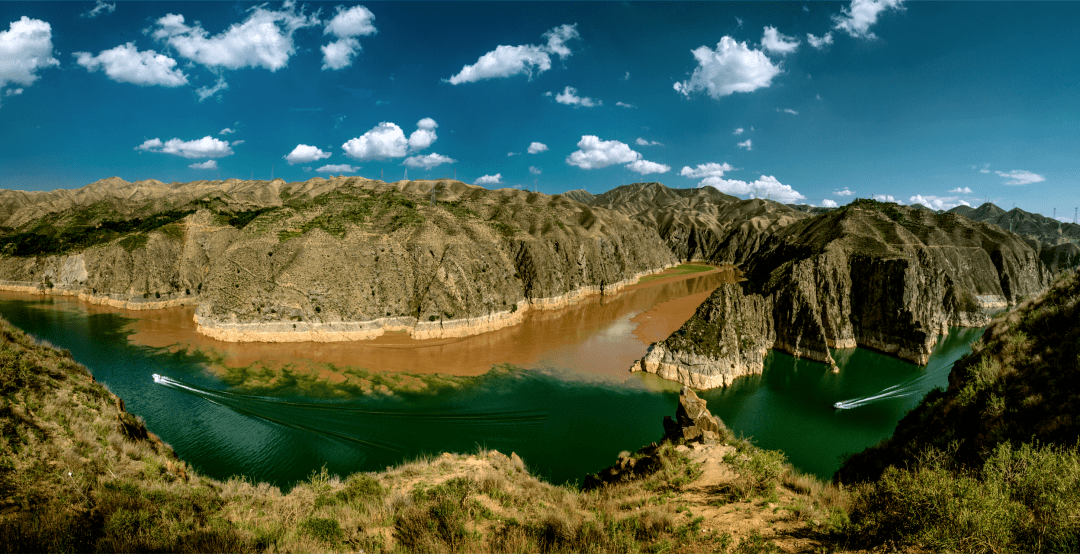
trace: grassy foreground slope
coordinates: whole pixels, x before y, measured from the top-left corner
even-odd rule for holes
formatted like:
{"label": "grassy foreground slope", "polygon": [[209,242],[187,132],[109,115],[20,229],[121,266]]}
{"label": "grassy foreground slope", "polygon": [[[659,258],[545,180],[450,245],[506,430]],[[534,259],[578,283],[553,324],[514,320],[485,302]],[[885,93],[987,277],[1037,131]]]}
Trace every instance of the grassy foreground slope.
{"label": "grassy foreground slope", "polygon": [[471,455],[447,454],[406,463],[382,472],[338,477],[320,471],[289,491],[240,479],[220,481],[200,476],[143,426],[138,418],[123,411],[122,403],[65,352],[38,342],[0,319],[0,551],[31,552],[359,552],[764,552],[819,551],[828,532],[843,528],[845,492],[793,471],[779,452],[764,451],[732,438],[718,444],[664,444],[621,455],[617,467],[634,468],[635,478],[589,491],[546,483],[529,474],[520,458],[483,450]]}

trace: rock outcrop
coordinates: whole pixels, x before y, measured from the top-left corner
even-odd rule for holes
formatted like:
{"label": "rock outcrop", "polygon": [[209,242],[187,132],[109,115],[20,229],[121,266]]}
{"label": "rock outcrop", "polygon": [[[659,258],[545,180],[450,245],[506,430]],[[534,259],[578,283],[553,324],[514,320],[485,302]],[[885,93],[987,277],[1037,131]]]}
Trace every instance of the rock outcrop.
{"label": "rock outcrop", "polygon": [[[615,464],[594,474],[587,475],[582,483],[585,491],[597,489],[607,485],[632,481],[646,477],[662,469],[666,452],[664,446],[674,444],[699,443],[713,445],[730,438],[730,432],[720,419],[710,413],[705,401],[701,399],[688,387],[684,387],[681,391],[675,419],[665,415],[664,423],[665,435],[661,442],[648,444],[633,454],[623,452]],[[686,449],[685,445],[678,448]]]}
{"label": "rock outcrop", "polygon": [[776,343],[776,332],[772,315],[773,309],[771,300],[760,295],[744,293],[740,284],[723,284],[698,309],[693,317],[667,339],[651,346],[647,355],[636,363],[631,371],[646,371],[697,389],[707,389],[728,386],[739,376],[763,372],[763,358]]}
{"label": "rock outcrop", "polygon": [[664,418],[665,440],[672,442],[697,442],[710,443],[724,439],[728,433],[726,426],[707,409],[707,403],[696,395],[693,390],[688,387],[683,387],[681,391],[675,418],[668,416]]}
{"label": "rock outcrop", "polygon": [[920,364],[926,364],[938,338],[952,326],[977,326],[989,323],[988,307],[1012,305],[1046,288],[1051,276],[1032,249],[1017,235],[952,214],[943,214],[870,201],[858,201],[846,207],[776,229],[764,239],[765,246],[745,264],[747,283],[717,289],[686,324],[666,340],[656,344],[633,369],[648,370],[698,388],[725,386],[738,376],[762,371],[761,358],[769,347],[832,365],[831,348],[869,347]]}
{"label": "rock outcrop", "polygon": [[643,275],[674,265],[675,259],[654,231],[613,211],[589,207],[563,197],[509,189],[491,190],[454,181],[409,181],[386,183],[358,178],[333,178],[296,183],[231,181],[170,184],[108,180],[78,190],[43,193],[0,192],[0,219],[10,230],[0,237],[0,288],[70,295],[125,308],[154,308],[194,303],[200,332],[227,341],[321,341],[371,338],[390,330],[408,331],[416,338],[456,337],[516,324],[527,310],[563,307],[586,295],[612,293]]}

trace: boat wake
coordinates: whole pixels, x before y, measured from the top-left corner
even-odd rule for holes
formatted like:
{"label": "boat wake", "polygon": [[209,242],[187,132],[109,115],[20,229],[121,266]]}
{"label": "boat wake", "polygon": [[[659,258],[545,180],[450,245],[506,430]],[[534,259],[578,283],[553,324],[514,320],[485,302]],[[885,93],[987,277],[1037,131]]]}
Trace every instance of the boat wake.
{"label": "boat wake", "polygon": [[877,393],[868,396],[835,402],[832,407],[838,410],[852,409],[864,406],[876,402],[895,399],[916,395],[923,395],[931,389],[930,383],[931,375],[927,373],[909,381],[888,387]]}
{"label": "boat wake", "polygon": [[244,415],[287,427],[319,434],[326,437],[382,450],[399,451],[407,449],[407,445],[398,441],[375,438],[374,435],[383,434],[391,420],[426,420],[428,425],[443,426],[475,426],[512,428],[524,425],[539,425],[547,419],[546,413],[535,411],[467,411],[451,408],[445,410],[425,412],[401,410],[370,409],[343,402],[301,402],[247,395],[188,384],[166,376],[152,374],[154,383],[196,396]]}

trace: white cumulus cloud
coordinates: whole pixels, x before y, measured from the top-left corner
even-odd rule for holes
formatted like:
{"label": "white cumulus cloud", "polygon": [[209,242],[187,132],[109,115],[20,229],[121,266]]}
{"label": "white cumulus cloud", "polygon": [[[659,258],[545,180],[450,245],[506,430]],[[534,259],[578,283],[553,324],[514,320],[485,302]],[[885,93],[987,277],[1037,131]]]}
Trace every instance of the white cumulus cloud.
{"label": "white cumulus cloud", "polygon": [[741,128],[737,128],[733,131],[733,135],[737,136],[742,134],[745,132],[744,128],[739,127]]}
{"label": "white cumulus cloud", "polygon": [[619,141],[603,141],[593,135],[583,135],[577,145],[579,149],[566,158],[566,163],[584,169],[594,169],[606,167],[615,164],[626,164],[641,159],[641,154],[633,150],[626,144]]}
{"label": "white cumulus cloud", "polygon": [[874,194],[871,198],[880,202],[889,202],[902,204],[903,202],[899,201],[891,195],[883,194]]}
{"label": "white cumulus cloud", "polygon": [[698,187],[711,186],[727,194],[738,195],[748,195],[752,198],[764,198],[783,203],[793,203],[806,197],[791,187],[779,182],[775,177],[763,175],[753,182],[746,182],[738,180],[723,179],[722,177],[707,177],[699,183]]}
{"label": "white cumulus cloud", "polygon": [[617,103],[616,101],[616,106],[626,108],[636,108],[636,106],[635,105],[618,101]]}
{"label": "white cumulus cloud", "polygon": [[303,144],[298,144],[293,151],[288,154],[284,157],[290,165],[309,163],[330,157],[331,153],[323,151],[317,147]]}
{"label": "white cumulus cloud", "polygon": [[547,50],[552,53],[557,55],[562,59],[568,57],[572,54],[571,50],[564,44],[568,41],[579,37],[575,24],[563,24],[544,33],[543,37],[548,39]]}
{"label": "white cumulus cloud", "polygon": [[740,43],[729,36],[724,36],[714,50],[706,46],[702,46],[692,51],[699,66],[694,71],[689,80],[675,83],[674,87],[676,91],[686,96],[697,91],[703,91],[715,99],[738,92],[751,92],[757,89],[770,86],[772,78],[780,73],[780,68],[772,63],[762,51],[750,49],[746,42]]}
{"label": "white cumulus cloud", "polygon": [[838,207],[838,203],[835,201],[831,199],[823,199],[821,203],[822,208],[823,207],[832,208]]}
{"label": "white cumulus cloud", "polygon": [[920,204],[935,210],[947,210],[961,205],[970,206],[969,203],[957,197],[941,197],[930,195],[914,195],[909,198],[909,203],[914,204]]}
{"label": "white cumulus cloud", "polygon": [[636,172],[643,175],[658,173],[665,173],[670,171],[671,167],[667,165],[653,162],[641,159],[628,163],[626,167],[632,171]]}
{"label": "white cumulus cloud", "polygon": [[947,191],[951,193],[962,194],[972,194],[973,190],[969,187],[958,187]]}
{"label": "white cumulus cloud", "polygon": [[170,46],[180,56],[218,73],[217,82],[211,87],[202,87],[196,91],[201,101],[229,88],[220,71],[250,67],[267,69],[273,72],[287,66],[289,58],[297,51],[292,37],[297,30],[319,24],[318,18],[304,14],[302,10],[298,12],[292,2],[285,2],[281,11],[270,11],[259,5],[250,9],[251,14],[242,22],[231,25],[225,31],[212,36],[198,22],[187,26],[184,15],[168,14],[158,19],[152,28],[146,30],[156,39]]}
{"label": "white cumulus cloud", "polygon": [[170,154],[188,158],[219,158],[228,156],[233,154],[228,142],[217,139],[211,136],[207,136],[200,139],[189,141],[174,138],[164,142],[157,138],[147,140],[135,149],[139,150]]}
{"label": "white cumulus cloud", "polygon": [[354,37],[374,35],[377,31],[373,22],[375,18],[374,14],[364,6],[356,6],[346,9],[342,6],[338,6],[336,15],[327,23],[324,29],[324,34],[332,35],[338,39],[321,47],[324,61],[322,69],[340,70],[351,65],[355,56],[361,51],[360,42]]}
{"label": "white cumulus cloud", "polygon": [[247,67],[260,68],[276,71],[286,66],[290,57],[296,52],[292,36],[297,30],[317,24],[317,19],[296,11],[290,2],[280,11],[270,11],[260,6],[253,8],[250,16],[241,23],[234,24],[221,33],[212,36],[197,22],[192,26],[186,25],[184,15],[169,14],[156,21],[157,29],[152,32],[153,37],[173,47],[180,56],[210,68],[234,70]]}
{"label": "white cumulus cloud", "polygon": [[[39,78],[37,71],[59,65],[59,61],[52,57],[51,25],[47,22],[22,16],[20,20],[11,22],[7,31],[0,31],[0,91],[14,84],[24,87],[32,85]],[[21,94],[23,90],[20,86],[4,91],[7,96]]]}
{"label": "white cumulus cloud", "polygon": [[389,122],[382,122],[359,137],[351,139],[341,146],[349,157],[360,160],[396,158],[407,156],[408,142],[401,128],[396,124]]}
{"label": "white cumulus cloud", "polygon": [[746,149],[748,151],[752,150],[752,141],[751,139],[747,139],[747,140],[737,143],[738,147]]}
{"label": "white cumulus cloud", "polygon": [[548,145],[538,142],[531,142],[527,150],[528,154],[535,154],[543,152],[548,150]]}
{"label": "white cumulus cloud", "polygon": [[417,124],[418,129],[410,135],[408,143],[411,150],[416,151],[428,148],[431,144],[437,140],[437,136],[435,130],[438,126],[436,121],[429,117],[420,120]]}
{"label": "white cumulus cloud", "polygon": [[577,89],[573,87],[567,86],[562,93],[558,94],[555,98],[558,103],[575,106],[592,107],[602,105],[602,102],[588,97],[581,97],[577,96]]}
{"label": "white cumulus cloud", "polygon": [[1026,185],[1045,181],[1045,177],[1026,170],[1013,170],[1009,172],[995,171],[996,174],[1009,180],[1003,184],[1010,185]]}
{"label": "white cumulus cloud", "polygon": [[460,72],[445,81],[455,85],[495,78],[501,78],[524,74],[531,79],[534,73],[541,73],[551,68],[551,54],[559,55],[560,59],[571,56],[571,50],[566,46],[566,42],[579,36],[575,24],[559,26],[548,31],[543,35],[549,42],[545,45],[521,45],[517,46],[501,45],[480,57],[475,64],[464,66]]}
{"label": "white cumulus cloud", "polygon": [[91,72],[103,69],[106,75],[116,82],[129,83],[141,86],[156,86],[175,87],[188,84],[188,78],[180,69],[176,68],[177,61],[153,50],[138,51],[133,42],[129,42],[111,49],[102,51],[96,56],[86,52],[75,52],[76,62]]}
{"label": "white cumulus cloud", "polygon": [[502,184],[502,178],[501,173],[498,173],[494,175],[484,175],[475,180],[474,183],[476,185],[487,185]]}
{"label": "white cumulus cloud", "polygon": [[534,166],[530,166],[528,171],[532,174],[536,175],[540,175],[542,173],[541,169]]}
{"label": "white cumulus cloud", "polygon": [[846,196],[853,196],[856,192],[851,190],[846,186],[843,190],[837,190],[833,192],[834,195],[843,197]]}
{"label": "white cumulus cloud", "polygon": [[226,135],[235,133],[235,130],[234,130],[230,128],[225,128],[218,132],[219,135]]}
{"label": "white cumulus cloud", "polygon": [[405,159],[403,165],[416,168],[430,169],[439,165],[452,163],[456,163],[457,160],[435,153],[430,153],[432,154],[412,156]]}
{"label": "white cumulus cloud", "polygon": [[348,156],[359,160],[397,158],[404,157],[409,153],[425,149],[438,139],[435,130],[439,125],[431,118],[424,118],[417,122],[417,129],[407,139],[400,126],[390,122],[382,122],[359,137],[351,139],[341,146]]}
{"label": "white cumulus cloud", "polygon": [[776,27],[765,26],[761,44],[764,49],[774,54],[785,55],[795,52],[801,43],[793,37],[787,36],[779,33]]}
{"label": "white cumulus cloud", "polygon": [[833,16],[834,25],[833,29],[845,32],[854,38],[877,39],[876,35],[868,29],[877,23],[878,17],[883,11],[901,8],[902,0],[852,0],[849,7],[841,8],[841,14]]}
{"label": "white cumulus cloud", "polygon": [[316,169],[315,172],[326,173],[342,174],[351,173],[356,173],[361,167],[344,164],[327,164]]}
{"label": "white cumulus cloud", "polygon": [[116,3],[109,3],[102,0],[97,0],[94,7],[81,15],[81,17],[94,18],[103,13],[111,13],[115,11],[116,7]]}
{"label": "white cumulus cloud", "polygon": [[206,86],[196,89],[196,95],[198,96],[199,102],[201,102],[216,95],[220,92],[229,88],[223,76],[219,76],[213,86]]}
{"label": "white cumulus cloud", "polygon": [[793,109],[787,108],[782,109],[777,108],[777,111],[780,112],[787,113],[793,115],[798,115],[799,112]]}
{"label": "white cumulus cloud", "polygon": [[734,170],[734,167],[727,163],[720,164],[713,162],[703,164],[699,164],[695,169],[685,165],[680,171],[680,175],[692,179],[700,179],[710,177],[714,177],[721,178],[726,172]]}
{"label": "white cumulus cloud", "polygon": [[663,144],[657,141],[651,141],[640,137],[636,139],[635,143],[640,146],[663,146]]}
{"label": "white cumulus cloud", "polygon": [[192,164],[187,167],[195,169],[200,169],[217,170],[218,166],[216,160],[211,159],[201,163]]}
{"label": "white cumulus cloud", "polygon": [[822,36],[818,37],[809,33],[807,35],[807,41],[812,47],[819,50],[829,45],[833,44],[834,39],[831,31]]}

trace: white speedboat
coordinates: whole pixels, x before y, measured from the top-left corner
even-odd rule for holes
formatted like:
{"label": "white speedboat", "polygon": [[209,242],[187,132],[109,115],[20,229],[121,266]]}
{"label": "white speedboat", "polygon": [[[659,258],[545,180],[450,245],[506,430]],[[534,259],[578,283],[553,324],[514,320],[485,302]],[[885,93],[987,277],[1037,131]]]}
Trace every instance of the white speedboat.
{"label": "white speedboat", "polygon": [[165,384],[165,382],[164,377],[160,375],[155,373],[156,374],[152,374],[153,381],[158,384]]}

